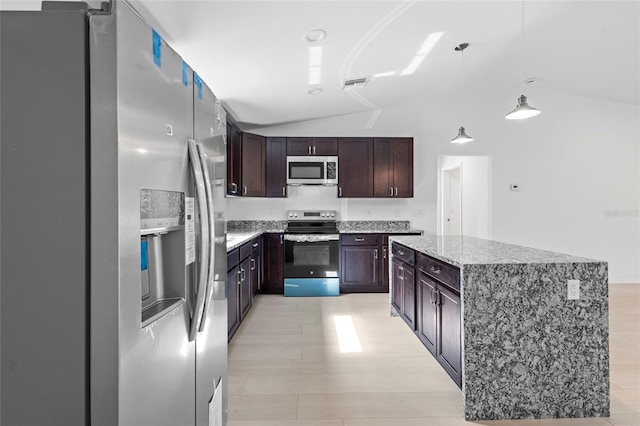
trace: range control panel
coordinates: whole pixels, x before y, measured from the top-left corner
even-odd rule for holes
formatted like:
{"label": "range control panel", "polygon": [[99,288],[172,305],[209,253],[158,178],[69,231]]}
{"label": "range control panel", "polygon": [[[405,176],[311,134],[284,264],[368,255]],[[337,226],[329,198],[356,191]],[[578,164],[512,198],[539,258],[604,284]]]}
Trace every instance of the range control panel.
{"label": "range control panel", "polygon": [[299,220],[308,221],[312,220],[333,221],[337,220],[337,212],[334,210],[320,210],[310,211],[292,210],[287,211],[287,219],[291,221]]}

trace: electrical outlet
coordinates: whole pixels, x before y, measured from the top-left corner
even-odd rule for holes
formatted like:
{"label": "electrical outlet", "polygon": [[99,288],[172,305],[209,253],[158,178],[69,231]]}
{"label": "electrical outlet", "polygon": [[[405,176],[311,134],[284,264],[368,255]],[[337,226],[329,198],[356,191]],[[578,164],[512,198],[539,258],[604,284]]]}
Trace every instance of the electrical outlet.
{"label": "electrical outlet", "polygon": [[568,300],[578,300],[580,295],[580,281],[578,280],[568,280],[567,285],[567,292]]}

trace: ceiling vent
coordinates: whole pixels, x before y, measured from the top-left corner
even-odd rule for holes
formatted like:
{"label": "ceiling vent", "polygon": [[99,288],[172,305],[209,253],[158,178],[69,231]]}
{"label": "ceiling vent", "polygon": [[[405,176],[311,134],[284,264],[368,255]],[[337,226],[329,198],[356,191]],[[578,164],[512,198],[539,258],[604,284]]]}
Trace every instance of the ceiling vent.
{"label": "ceiling vent", "polygon": [[361,78],[345,80],[343,86],[343,90],[345,89],[358,88],[365,87],[369,81],[370,77],[365,77]]}

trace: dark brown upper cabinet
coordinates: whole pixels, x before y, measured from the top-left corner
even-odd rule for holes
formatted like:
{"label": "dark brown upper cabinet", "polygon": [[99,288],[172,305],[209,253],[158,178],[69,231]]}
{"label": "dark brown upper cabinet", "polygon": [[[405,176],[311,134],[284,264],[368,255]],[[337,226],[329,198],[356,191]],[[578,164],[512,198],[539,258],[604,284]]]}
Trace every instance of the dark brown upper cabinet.
{"label": "dark brown upper cabinet", "polygon": [[339,138],[338,143],[338,197],[345,198],[369,198],[373,197],[373,138],[367,138],[357,137],[355,138]]}
{"label": "dark brown upper cabinet", "polygon": [[266,197],[278,198],[287,196],[286,176],[287,166],[286,159],[287,153],[286,151],[287,147],[286,138],[282,137],[266,137]]}
{"label": "dark brown upper cabinet", "polygon": [[338,155],[338,138],[334,137],[286,137],[287,145],[287,155],[294,156],[307,156],[311,155],[326,156],[333,156]]}
{"label": "dark brown upper cabinet", "polygon": [[265,169],[266,165],[265,156],[265,137],[245,132],[242,135],[242,196],[253,197],[264,197],[266,192],[265,179]]}
{"label": "dark brown upper cabinet", "polygon": [[238,196],[242,195],[242,132],[233,122],[227,122],[227,194],[230,195]]}
{"label": "dark brown upper cabinet", "polygon": [[373,175],[374,181],[374,197],[381,198],[408,198],[413,197],[413,138],[374,138],[374,171]]}

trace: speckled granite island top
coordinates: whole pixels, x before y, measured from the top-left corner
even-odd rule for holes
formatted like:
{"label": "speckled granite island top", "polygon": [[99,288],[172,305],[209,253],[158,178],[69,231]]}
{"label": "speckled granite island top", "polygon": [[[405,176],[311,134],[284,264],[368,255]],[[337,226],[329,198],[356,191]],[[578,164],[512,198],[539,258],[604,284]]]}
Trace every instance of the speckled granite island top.
{"label": "speckled granite island top", "polygon": [[[608,417],[610,413],[609,380],[608,274],[606,262],[469,237],[415,236],[390,236],[390,244],[396,242],[460,268],[462,355],[462,384],[465,419],[470,420],[488,420],[499,419]],[[580,280],[579,300],[569,300],[567,293],[568,280]],[[420,293],[419,272],[415,292]]]}

